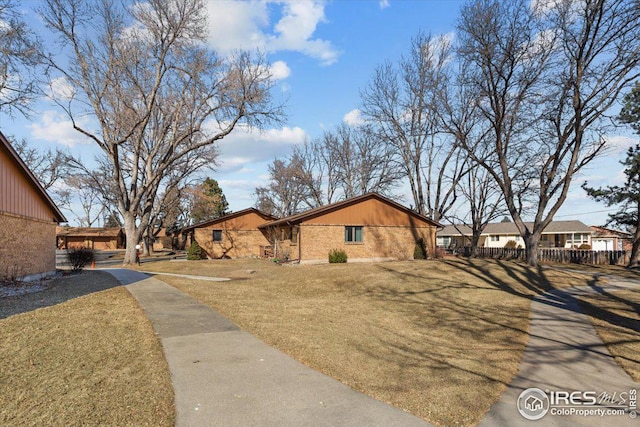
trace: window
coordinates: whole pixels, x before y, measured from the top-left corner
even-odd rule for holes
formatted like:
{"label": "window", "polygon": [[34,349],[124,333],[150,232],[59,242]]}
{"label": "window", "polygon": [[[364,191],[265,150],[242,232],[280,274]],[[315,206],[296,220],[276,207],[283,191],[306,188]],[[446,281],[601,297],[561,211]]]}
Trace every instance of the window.
{"label": "window", "polygon": [[497,235],[491,235],[490,238],[491,241],[494,242],[498,242],[499,240],[499,236]]}
{"label": "window", "polygon": [[352,243],[359,242],[363,242],[363,233],[362,226],[345,226],[345,242]]}
{"label": "window", "polygon": [[291,229],[291,233],[290,244],[293,245],[297,245],[298,235],[298,227],[292,227]]}
{"label": "window", "polygon": [[221,242],[222,240],[222,230],[213,230],[213,241],[216,242]]}
{"label": "window", "polygon": [[516,235],[515,237],[515,241],[520,241],[521,236],[520,235]]}

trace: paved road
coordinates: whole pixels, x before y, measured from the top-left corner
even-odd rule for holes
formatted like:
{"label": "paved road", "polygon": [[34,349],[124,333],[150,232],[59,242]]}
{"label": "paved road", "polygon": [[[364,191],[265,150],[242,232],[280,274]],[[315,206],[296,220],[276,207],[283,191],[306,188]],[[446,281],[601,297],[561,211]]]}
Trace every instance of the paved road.
{"label": "paved road", "polygon": [[[550,412],[538,421],[529,421],[521,416],[516,405],[520,393],[526,389],[535,387],[545,391],[592,391],[614,393],[627,392],[631,389],[640,390],[640,384],[636,383],[617,364],[597,334],[588,317],[582,311],[575,297],[576,295],[598,291],[590,287],[579,287],[566,290],[549,292],[534,299],[531,306],[530,339],[525,350],[518,373],[501,397],[491,408],[489,412],[481,423],[479,427],[508,426],[600,426],[604,427],[623,426],[640,426],[640,417],[633,419],[628,415],[599,417],[595,416],[552,416]],[[636,281],[624,280],[611,277],[607,277],[609,284],[602,287],[608,291],[619,289],[640,289],[640,284]]]}
{"label": "paved road", "polygon": [[408,413],[362,394],[331,378],[307,367],[245,332],[216,312],[162,281],[139,272],[122,269],[107,270],[123,283],[144,309],[161,340],[174,385],[178,427],[193,426],[259,426],[263,427],[308,426],[345,426],[426,427],[431,425]]}

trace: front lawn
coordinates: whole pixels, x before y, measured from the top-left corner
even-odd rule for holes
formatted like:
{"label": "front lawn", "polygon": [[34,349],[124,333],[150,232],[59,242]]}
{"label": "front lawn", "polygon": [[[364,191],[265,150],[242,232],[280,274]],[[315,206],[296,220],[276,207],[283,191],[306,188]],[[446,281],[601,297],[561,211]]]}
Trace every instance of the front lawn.
{"label": "front lawn", "polygon": [[83,425],[128,426],[174,426],[173,390],[162,348],[147,318],[133,297],[108,273],[93,271],[57,280],[49,290],[0,301],[0,426],[76,426]]}
{"label": "front lawn", "polygon": [[475,425],[515,375],[528,335],[529,309],[531,297],[554,286],[584,285],[589,278],[580,274],[560,271],[532,270],[516,263],[485,260],[446,259],[441,261],[426,261],[304,266],[282,266],[259,260],[233,260],[178,262],[157,262],[145,267],[155,271],[236,278],[229,282],[201,281],[169,276],[158,277],[219,311],[244,329],[306,364],[374,397],[392,404],[439,425]]}
{"label": "front lawn", "polygon": [[583,296],[579,298],[583,308],[590,317],[598,334],[614,357],[616,361],[636,382],[640,382],[640,287],[635,290],[621,290]]}

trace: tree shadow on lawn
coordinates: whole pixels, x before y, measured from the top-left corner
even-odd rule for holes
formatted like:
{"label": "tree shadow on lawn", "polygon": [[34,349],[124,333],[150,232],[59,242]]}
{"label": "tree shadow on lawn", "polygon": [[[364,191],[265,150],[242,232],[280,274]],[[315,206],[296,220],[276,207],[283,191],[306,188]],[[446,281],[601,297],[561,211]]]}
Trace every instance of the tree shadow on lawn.
{"label": "tree shadow on lawn", "polygon": [[[513,286],[505,283],[494,273],[473,259],[465,259],[458,262],[444,262],[453,267],[468,273],[490,285],[498,289],[526,298],[532,299],[545,294],[545,299],[537,299],[543,303],[567,310],[582,313],[586,312],[591,316],[615,326],[626,328],[640,334],[640,321],[611,311],[595,305],[582,298],[567,294],[566,289],[557,287],[545,272],[544,268],[539,265],[535,269],[527,266],[517,265],[518,269],[524,272],[524,278],[519,274],[512,261],[495,260],[495,265],[500,267],[505,273],[517,283],[527,289],[531,294],[524,293]],[[587,271],[559,269],[567,273],[575,272],[580,274],[591,275],[591,277],[584,285],[594,292],[631,308],[636,313],[640,314],[640,304],[628,299],[619,296],[607,289],[601,279],[603,275]],[[466,267],[463,269],[460,262]]]}
{"label": "tree shadow on lawn", "polygon": [[[517,334],[529,335],[529,302],[524,310],[493,304],[480,304],[467,300],[461,301],[456,295],[456,290],[501,291],[530,301],[544,294],[538,301],[566,310],[584,313],[583,308],[592,316],[616,326],[627,328],[637,336],[640,332],[640,321],[608,310],[568,294],[554,285],[553,279],[542,267],[532,268],[503,261],[495,261],[488,265],[483,261],[471,259],[459,259],[455,261],[438,261],[460,271],[461,275],[435,281],[428,274],[422,275],[418,271],[404,272],[381,265],[382,269],[396,276],[399,282],[408,281],[424,281],[424,286],[416,289],[404,290],[393,285],[372,287],[367,291],[368,295],[380,300],[393,301],[402,305],[430,305],[423,308],[425,318],[416,317],[413,321],[422,327],[429,327],[426,317],[434,314],[427,311],[445,310],[446,315],[440,322],[451,322],[450,332],[456,339],[440,341],[438,348],[426,349],[408,340],[390,340],[383,336],[377,337],[384,345],[391,349],[387,357],[394,358],[393,353],[404,356],[406,363],[433,367],[435,362],[442,369],[447,369],[452,372],[460,371],[506,385],[512,379],[501,377],[498,371],[504,362],[498,353],[495,360],[486,359],[482,362],[488,366],[474,365],[479,354],[473,351],[474,337],[493,334],[497,337],[501,337],[501,331],[513,331],[506,334],[503,341],[489,343],[495,352],[510,352],[522,350],[522,343]],[[593,277],[586,283],[599,293],[632,307],[637,313],[640,305],[617,296],[600,287],[598,277]],[[600,343],[573,346],[581,351],[574,361],[564,359],[563,363],[584,361],[590,353],[602,353]],[[541,336],[550,345],[566,346],[567,343]],[[618,340],[607,344],[639,343],[640,339]],[[466,274],[480,281],[477,285],[472,282]],[[567,320],[571,323],[584,324],[579,320]],[[457,339],[461,336],[468,336],[468,341]],[[456,358],[446,357],[452,353]]]}
{"label": "tree shadow on lawn", "polygon": [[106,272],[85,270],[80,272],[53,278],[51,285],[40,291],[16,296],[11,296],[0,298],[0,319],[34,310],[59,304],[67,301],[71,299],[106,290],[122,285],[115,277]]}

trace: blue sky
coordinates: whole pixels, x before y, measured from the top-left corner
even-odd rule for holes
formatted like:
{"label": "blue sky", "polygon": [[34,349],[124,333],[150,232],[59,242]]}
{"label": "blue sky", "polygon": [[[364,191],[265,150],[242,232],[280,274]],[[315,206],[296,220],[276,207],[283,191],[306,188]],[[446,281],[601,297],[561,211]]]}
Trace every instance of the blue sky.
{"label": "blue sky", "polygon": [[[394,62],[408,50],[411,38],[421,30],[434,35],[451,33],[455,38],[455,24],[462,1],[449,0],[395,1],[362,0],[306,1],[217,1],[208,1],[210,21],[209,44],[223,55],[234,49],[260,49],[266,53],[277,81],[276,95],[287,100],[287,117],[285,125],[268,129],[261,133],[239,129],[220,143],[220,166],[208,175],[218,180],[233,210],[240,210],[253,205],[253,189],[267,180],[267,166],[276,157],[286,156],[295,144],[319,137],[325,129],[330,129],[353,116],[360,103],[360,93],[371,77],[376,66],[388,60]],[[589,201],[580,185],[586,178],[593,185],[621,184],[623,177],[620,161],[627,148],[638,140],[629,130],[620,129],[619,133],[610,136],[613,147],[608,154],[595,161],[582,175],[578,176],[566,202],[555,219],[578,219],[588,224],[600,224],[606,221],[606,206]],[[59,144],[69,146],[71,152],[89,160],[97,149],[71,128],[69,122],[56,107],[43,100],[36,105],[36,114],[29,120],[0,116],[0,128],[4,133],[28,139],[31,143],[46,148]],[[22,6],[27,21],[37,28],[40,24],[33,10],[38,1],[23,1]],[[409,205],[410,199],[407,191],[405,202]]]}

